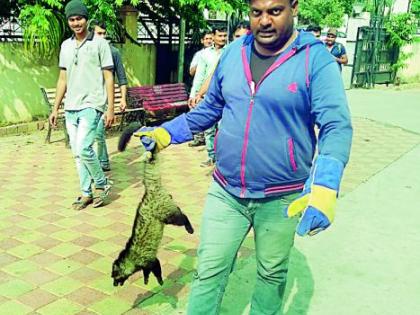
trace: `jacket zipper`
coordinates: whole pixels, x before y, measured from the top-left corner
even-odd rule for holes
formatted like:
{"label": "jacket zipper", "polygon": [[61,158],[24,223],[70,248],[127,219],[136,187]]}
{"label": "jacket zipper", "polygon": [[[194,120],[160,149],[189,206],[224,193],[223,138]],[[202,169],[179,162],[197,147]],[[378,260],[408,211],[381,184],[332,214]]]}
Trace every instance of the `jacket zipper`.
{"label": "jacket zipper", "polygon": [[277,62],[276,62],[269,68],[256,85],[252,78],[250,67],[249,63],[246,57],[246,52],[245,47],[243,47],[242,56],[246,75],[247,79],[251,92],[251,98],[248,113],[246,125],[244,141],[242,150],[241,163],[241,190],[240,197],[243,198],[245,197],[246,188],[245,175],[245,166],[247,150],[249,133],[252,112],[254,104],[254,98],[257,91],[259,87],[265,79],[267,77],[282,64],[290,58],[296,53],[297,49],[296,47],[293,47],[290,52],[283,57]]}

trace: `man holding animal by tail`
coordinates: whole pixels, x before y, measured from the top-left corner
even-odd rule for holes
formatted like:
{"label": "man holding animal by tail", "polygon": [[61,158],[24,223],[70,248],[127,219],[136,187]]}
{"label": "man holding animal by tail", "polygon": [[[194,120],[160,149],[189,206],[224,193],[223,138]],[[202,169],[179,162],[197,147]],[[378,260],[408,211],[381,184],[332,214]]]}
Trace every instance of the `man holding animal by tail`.
{"label": "man holding animal by tail", "polygon": [[[61,47],[59,64],[60,70],[54,107],[49,119],[52,126],[56,126],[59,106],[66,92],[66,97],[64,106],[66,126],[69,136],[72,152],[75,158],[80,182],[81,194],[73,204],[73,208],[77,210],[83,209],[92,203],[95,208],[104,204],[111,187],[101,167],[98,159],[92,147],[95,137],[98,124],[105,111],[105,127],[111,127],[114,117],[114,101],[113,62],[110,47],[105,39],[94,36],[94,33],[89,33],[87,27],[88,12],[86,6],[79,0],[72,0],[65,6],[65,12],[69,27],[73,31],[73,36],[62,43]],[[92,189],[92,180],[95,187],[94,193]]]}
{"label": "man holding animal by tail", "polygon": [[[329,227],[335,217],[335,206],[342,174],[349,157],[352,135],[350,116],[339,70],[334,59],[320,42],[312,34],[295,30],[294,19],[298,11],[298,0],[249,0],[251,33],[233,42],[222,55],[205,98],[194,110],[158,127],[143,127],[134,134],[144,141],[151,137],[156,143],[155,150],[161,150],[169,145],[190,141],[195,133],[205,130],[220,120],[220,128],[215,142],[216,166],[204,209],[198,253],[198,264],[191,290],[188,309],[190,315],[219,313],[222,297],[239,248],[250,229],[254,228],[257,266],[257,281],[251,304],[250,314],[277,314],[282,304],[287,275],[289,253],[294,241],[295,231],[299,236],[313,235]],[[314,130],[315,124],[319,129],[318,140]]]}

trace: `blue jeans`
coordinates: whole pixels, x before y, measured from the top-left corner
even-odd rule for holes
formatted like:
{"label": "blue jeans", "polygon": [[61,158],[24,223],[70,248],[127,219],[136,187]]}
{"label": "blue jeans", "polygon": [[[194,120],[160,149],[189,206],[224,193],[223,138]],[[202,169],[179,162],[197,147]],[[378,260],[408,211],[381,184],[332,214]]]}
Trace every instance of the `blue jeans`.
{"label": "blue jeans", "polygon": [[110,167],[109,158],[107,150],[105,131],[105,125],[103,117],[101,117],[98,123],[98,126],[96,132],[96,133],[97,154],[99,162],[102,168],[108,168]]}
{"label": "blue jeans", "polygon": [[94,182],[96,188],[103,188],[106,184],[107,180],[96,155],[93,149],[98,123],[102,115],[102,113],[92,108],[87,108],[79,111],[66,111],[65,114],[66,127],[68,132],[70,144],[74,158],[75,156],[76,166],[78,171],[82,195],[87,197],[92,195],[91,183]]}
{"label": "blue jeans", "polygon": [[262,315],[277,314],[281,307],[287,278],[289,252],[293,245],[296,226],[299,218],[284,218],[283,209],[289,205],[299,194],[295,193],[283,196],[259,199],[241,199],[229,194],[218,184],[213,182],[209,190],[203,215],[198,253],[198,265],[193,281],[188,304],[187,315],[209,315],[218,314],[229,275],[232,270],[239,249],[248,232],[253,228],[257,263],[257,279],[251,303],[251,315]]}
{"label": "blue jeans", "polygon": [[208,158],[212,160],[213,161],[215,161],[215,157],[214,144],[215,137],[217,129],[217,124],[204,131],[206,148],[208,154]]}

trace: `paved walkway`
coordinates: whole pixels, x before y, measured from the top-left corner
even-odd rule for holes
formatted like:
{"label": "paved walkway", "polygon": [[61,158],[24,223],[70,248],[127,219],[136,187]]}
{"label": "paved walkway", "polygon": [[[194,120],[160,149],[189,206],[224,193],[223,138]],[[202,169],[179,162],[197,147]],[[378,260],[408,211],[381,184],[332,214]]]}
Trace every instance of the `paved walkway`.
{"label": "paved walkway", "polygon": [[[159,257],[162,261],[165,284],[162,288],[152,279],[148,286],[143,285],[140,275],[133,276],[123,287],[113,288],[110,274],[112,262],[123,247],[130,234],[135,209],[143,189],[139,183],[136,145],[131,143],[128,152],[116,153],[116,137],[110,138],[109,145],[112,158],[112,178],[115,184],[112,194],[112,203],[102,208],[74,212],[70,206],[78,190],[78,182],[72,157],[61,140],[50,145],[43,144],[43,133],[0,139],[0,219],[0,314],[183,314],[195,261],[195,251],[197,247],[202,206],[210,180],[209,171],[198,166],[205,157],[205,152],[190,148],[186,145],[173,146],[164,152],[162,172],[164,183],[178,204],[187,214],[196,228],[196,233],[191,236],[181,228],[167,226]],[[419,117],[420,111],[415,104],[420,95],[420,91],[386,92],[351,90],[349,96],[354,117],[355,135],[351,159],[344,177],[337,218],[332,228],[314,238],[297,238],[292,260],[283,314],[367,314],[420,314],[420,272],[420,259],[415,250],[420,242],[418,224],[420,220],[419,203],[414,197],[420,195],[419,173],[420,136]],[[252,236],[249,236],[241,249],[236,271],[232,274],[222,309],[222,314],[238,315],[246,312],[255,276]],[[52,136],[59,140],[61,133],[57,132]]]}

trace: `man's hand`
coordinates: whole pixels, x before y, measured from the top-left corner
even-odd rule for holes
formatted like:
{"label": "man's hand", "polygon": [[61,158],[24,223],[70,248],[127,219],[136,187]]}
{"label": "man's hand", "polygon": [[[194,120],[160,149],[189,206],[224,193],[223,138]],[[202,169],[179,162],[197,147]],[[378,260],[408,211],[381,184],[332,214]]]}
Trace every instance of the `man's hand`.
{"label": "man's hand", "polygon": [[204,96],[198,95],[197,95],[194,97],[189,99],[188,101],[188,105],[190,109],[191,109],[195,108],[198,104],[199,103],[202,101],[203,97]]}
{"label": "man's hand", "polygon": [[57,110],[53,110],[49,117],[49,122],[52,127],[55,128],[57,127],[58,113],[58,111]]}
{"label": "man's hand", "polygon": [[114,112],[108,110],[104,117],[105,124],[105,128],[109,128],[113,125],[114,121]]}
{"label": "man's hand", "polygon": [[317,158],[312,168],[310,177],[306,181],[304,189],[299,198],[292,202],[285,210],[285,217],[291,217],[303,214],[299,224],[298,225],[296,231],[298,235],[303,236],[308,235],[312,236],[329,227],[333,221],[335,216],[335,207],[340,183],[344,167],[342,162],[331,157],[320,155]]}
{"label": "man's hand", "polygon": [[157,153],[170,145],[171,141],[171,136],[165,128],[161,127],[142,127],[133,134],[134,136],[139,137],[146,149],[147,150],[153,150]]}
{"label": "man's hand", "polygon": [[127,104],[125,99],[121,99],[120,106],[120,111],[123,112],[124,112],[127,107]]}

